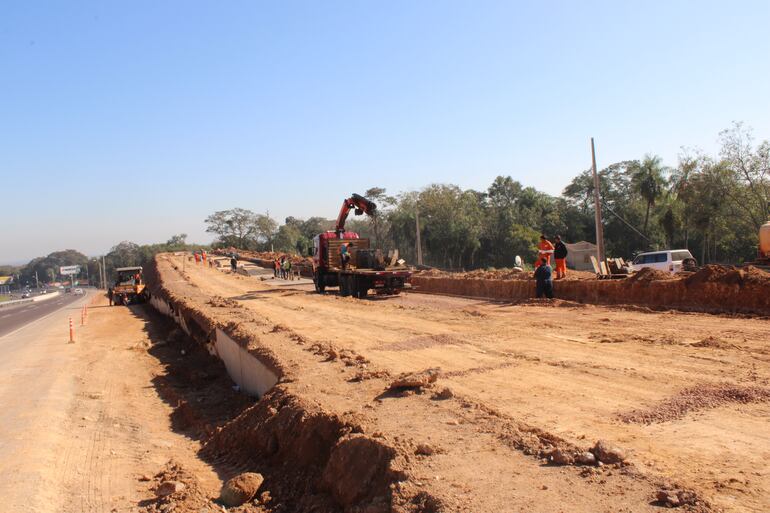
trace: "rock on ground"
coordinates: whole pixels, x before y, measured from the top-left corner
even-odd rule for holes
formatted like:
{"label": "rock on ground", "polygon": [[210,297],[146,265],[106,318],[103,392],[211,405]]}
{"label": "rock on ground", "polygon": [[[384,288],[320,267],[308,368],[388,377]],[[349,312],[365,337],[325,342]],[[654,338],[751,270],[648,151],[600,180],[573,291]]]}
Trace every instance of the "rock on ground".
{"label": "rock on ground", "polygon": [[592,451],[597,460],[602,463],[607,464],[622,463],[626,458],[625,452],[621,449],[610,444],[603,440],[598,440]]}
{"label": "rock on ground", "polygon": [[177,481],[163,481],[158,487],[155,494],[159,497],[165,497],[182,491],[186,488],[183,482]]}
{"label": "rock on ground", "polygon": [[556,465],[569,465],[574,463],[575,459],[573,455],[568,452],[564,450],[559,448],[554,448],[548,455],[549,460]]}
{"label": "rock on ground", "polygon": [[431,368],[423,371],[412,373],[405,373],[400,375],[389,385],[389,389],[392,390],[407,388],[421,388],[429,386],[437,380],[439,375],[439,368]]}
{"label": "rock on ground", "polygon": [[433,393],[432,399],[439,400],[445,400],[450,399],[454,397],[454,394],[450,388],[446,387],[440,391],[434,394]]}
{"label": "rock on ground", "polygon": [[256,494],[264,480],[262,475],[258,473],[248,472],[234,477],[227,481],[224,485],[220,493],[220,498],[223,503],[229,507],[234,507],[239,506],[252,499]]}

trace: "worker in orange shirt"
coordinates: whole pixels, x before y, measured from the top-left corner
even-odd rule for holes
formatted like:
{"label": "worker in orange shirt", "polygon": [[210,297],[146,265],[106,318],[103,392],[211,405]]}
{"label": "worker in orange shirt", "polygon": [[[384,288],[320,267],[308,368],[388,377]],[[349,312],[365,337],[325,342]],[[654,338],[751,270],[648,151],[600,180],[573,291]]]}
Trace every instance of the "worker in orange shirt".
{"label": "worker in orange shirt", "polygon": [[550,266],[551,255],[554,251],[554,245],[549,241],[547,239],[545,235],[541,233],[540,240],[538,247],[538,260],[545,260],[548,265]]}

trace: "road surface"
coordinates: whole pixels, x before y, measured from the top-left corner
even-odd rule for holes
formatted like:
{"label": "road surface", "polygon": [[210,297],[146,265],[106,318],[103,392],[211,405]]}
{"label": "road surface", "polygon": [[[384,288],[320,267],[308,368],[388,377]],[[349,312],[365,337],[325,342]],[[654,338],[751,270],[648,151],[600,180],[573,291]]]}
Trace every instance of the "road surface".
{"label": "road surface", "polygon": [[[0,310],[0,337],[3,337],[27,325],[77,302],[83,299],[84,295],[64,294],[51,299],[5,307]],[[79,312],[74,312],[72,318],[79,316]]]}

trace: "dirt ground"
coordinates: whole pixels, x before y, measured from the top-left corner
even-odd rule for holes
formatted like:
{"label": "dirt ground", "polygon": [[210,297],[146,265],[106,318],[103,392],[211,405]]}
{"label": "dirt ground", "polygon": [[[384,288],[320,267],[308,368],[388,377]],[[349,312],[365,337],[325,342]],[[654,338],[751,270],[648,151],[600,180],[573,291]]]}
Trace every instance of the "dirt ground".
{"label": "dirt ground", "polygon": [[[109,307],[105,298],[99,295],[93,298],[86,327],[76,323],[76,343],[66,345],[62,329],[37,331],[36,341],[54,356],[50,368],[39,360],[34,367],[55,378],[52,395],[41,404],[41,398],[23,394],[17,398],[29,406],[26,416],[41,416],[40,421],[32,422],[33,430],[23,434],[31,445],[23,452],[3,461],[3,468],[16,469],[14,476],[5,475],[3,481],[11,485],[0,510],[14,513],[24,511],[44,513],[95,513],[159,511],[165,502],[156,497],[156,489],[163,480],[174,480],[183,483],[184,489],[180,494],[196,509],[167,508],[162,511],[222,512],[221,506],[214,502],[224,481],[239,471],[239,467],[220,461],[208,461],[199,455],[201,428],[213,429],[235,416],[254,400],[235,392],[223,366],[194,344],[168,321],[144,305],[125,307]],[[195,403],[195,420],[188,419],[182,406],[189,401]],[[197,375],[189,376],[190,367],[197,369]],[[14,404],[5,403],[4,410],[13,409]],[[210,374],[203,380],[199,375],[207,370]]]}
{"label": "dirt ground", "polygon": [[[299,336],[305,347],[282,346],[281,353],[302,371],[299,386],[314,400],[357,415],[372,431],[391,440],[430,444],[435,450],[411,459],[406,487],[427,487],[451,511],[652,511],[661,506],[654,498],[661,485],[693,490],[703,500],[705,510],[766,511],[770,500],[770,391],[770,324],[769,320],[674,312],[651,312],[636,308],[590,306],[560,301],[508,304],[417,294],[362,300],[313,293],[308,281],[292,282],[231,275],[208,268],[187,265],[185,277],[175,270],[175,258],[163,256],[159,265],[175,289],[200,302],[206,297],[230,298],[254,314]],[[599,467],[553,466],[536,449],[549,439],[556,445],[584,449],[601,439],[624,450],[629,466]],[[451,400],[433,401],[429,394],[382,395],[393,375],[440,368],[434,390],[451,389]],[[368,362],[368,375],[356,376],[333,360],[308,353],[307,345],[353,351]]]}

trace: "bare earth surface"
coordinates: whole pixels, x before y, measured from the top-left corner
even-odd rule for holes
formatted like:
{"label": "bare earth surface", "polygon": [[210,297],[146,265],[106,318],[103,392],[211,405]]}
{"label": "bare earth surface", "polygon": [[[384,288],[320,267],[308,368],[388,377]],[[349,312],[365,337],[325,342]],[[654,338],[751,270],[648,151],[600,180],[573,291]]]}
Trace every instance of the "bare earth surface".
{"label": "bare earth surface", "polygon": [[[424,442],[437,449],[431,457],[416,457],[410,470],[412,487],[427,483],[452,511],[655,511],[655,490],[667,481],[693,490],[716,510],[767,512],[770,496],[770,321],[761,319],[588,306],[559,302],[515,305],[415,294],[365,300],[314,294],[308,281],[289,282],[226,274],[209,268],[187,265],[185,276],[173,269],[181,260],[163,256],[160,271],[178,278],[170,285],[192,298],[220,297],[232,299],[260,317],[289,328],[309,343],[328,344],[352,350],[389,375],[440,367],[436,389],[450,388],[455,397],[446,401],[431,400],[429,395],[380,396],[390,379],[351,380],[351,371],[288,344],[281,351],[303,370],[301,382],[309,396],[360,416],[368,425],[394,439]],[[527,453],[527,445],[507,436],[514,425],[517,432],[542,432],[583,448],[602,438],[625,450],[631,467],[609,470],[551,466]]]}
{"label": "bare earth surface", "polygon": [[[196,477],[191,486],[214,498],[218,495],[222,475],[227,476],[229,468],[210,466],[197,456],[199,445],[193,434],[172,424],[173,405],[168,399],[174,388],[168,384],[167,368],[173,359],[165,349],[164,333],[151,325],[143,307],[107,307],[105,297],[89,295],[84,301],[91,301],[87,325],[80,327],[80,301],[0,341],[3,356],[0,378],[0,397],[2,401],[0,455],[0,511],[11,513],[86,513],[135,512],[151,504],[159,479],[155,476],[178,463]],[[67,344],[67,316],[76,320],[76,344]]]}

